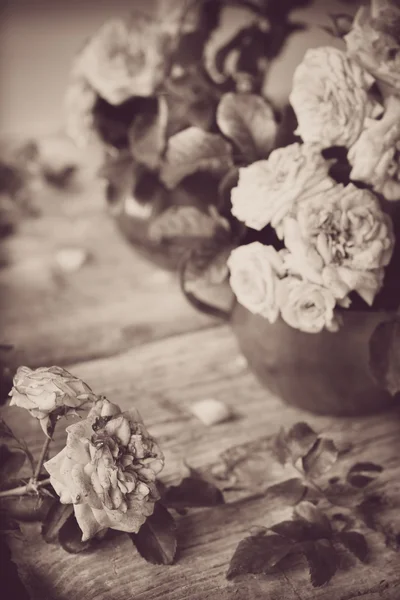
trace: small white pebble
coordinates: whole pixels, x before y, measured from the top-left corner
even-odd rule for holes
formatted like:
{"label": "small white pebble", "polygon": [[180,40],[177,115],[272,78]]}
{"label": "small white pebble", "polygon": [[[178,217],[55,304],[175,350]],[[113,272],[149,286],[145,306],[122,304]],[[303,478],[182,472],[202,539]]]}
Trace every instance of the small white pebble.
{"label": "small white pebble", "polygon": [[88,254],[86,250],[79,248],[66,248],[57,252],[55,259],[58,265],[63,271],[68,272],[74,272],[80,269],[84,265],[88,258]]}
{"label": "small white pebble", "polygon": [[204,424],[208,426],[214,425],[230,419],[232,416],[232,411],[227,405],[213,398],[209,398],[197,402],[190,407],[190,411]]}

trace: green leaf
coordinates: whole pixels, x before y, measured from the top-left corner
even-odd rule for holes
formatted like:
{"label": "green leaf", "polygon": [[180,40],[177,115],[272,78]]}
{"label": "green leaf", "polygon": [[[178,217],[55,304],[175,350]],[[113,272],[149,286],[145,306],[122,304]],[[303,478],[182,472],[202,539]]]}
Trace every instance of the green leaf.
{"label": "green leaf", "polygon": [[24,464],[26,459],[25,453],[18,451],[11,451],[6,445],[2,444],[0,446],[0,481],[4,490],[4,484],[7,484],[10,478],[16,475],[20,470]]}
{"label": "green leaf", "polygon": [[307,487],[300,478],[292,478],[268,487],[265,492],[267,499],[279,499],[286,505],[292,506],[298,504],[305,496],[307,492]]}
{"label": "green leaf", "polygon": [[164,163],[161,169],[161,177],[166,186],[170,189],[174,188],[179,183],[187,176],[200,171],[211,172],[221,176],[230,169],[233,164],[232,152],[230,144],[219,135],[206,132],[197,127],[190,127],[170,137],[168,143]]}
{"label": "green leaf", "polygon": [[274,146],[277,129],[277,125],[272,108],[260,95],[229,92],[222,97],[217,110],[217,123],[222,133],[232,141],[241,152],[247,164],[266,158]]}
{"label": "green leaf", "polygon": [[373,463],[367,462],[360,462],[352,466],[349,471],[346,478],[348,483],[355,487],[360,488],[364,488],[375,480],[383,470],[382,466]]}
{"label": "green leaf", "polygon": [[141,527],[138,533],[130,533],[129,535],[141,556],[148,562],[155,564],[160,564],[169,565],[173,563],[175,556],[177,547],[176,526],[174,519],[165,507],[159,501],[154,508],[154,512],[145,522]]}
{"label": "green leaf", "polygon": [[308,562],[310,573],[311,582],[314,587],[319,587],[329,582],[335,573],[338,567],[338,557],[336,551],[329,540],[318,540],[308,544],[304,548],[304,553]]}
{"label": "green leaf", "polygon": [[358,532],[352,531],[343,531],[336,534],[336,539],[344,546],[362,562],[366,562],[368,555],[369,551],[365,536]]}
{"label": "green leaf", "polygon": [[335,463],[338,457],[338,451],[333,441],[326,438],[319,438],[309,452],[302,458],[302,463],[304,471],[309,478],[313,479],[317,479],[329,470]]}
{"label": "green leaf", "polygon": [[42,536],[47,543],[53,543],[58,541],[58,536],[60,530],[72,514],[74,509],[72,504],[65,505],[58,502],[55,502],[50,509],[42,525]]}
{"label": "green leaf", "polygon": [[400,391],[400,317],[396,316],[390,320],[379,324],[373,333],[370,340],[369,347],[369,359],[371,371],[374,377],[380,386],[387,390],[393,395]]}
{"label": "green leaf", "polygon": [[262,533],[256,535],[244,538],[238,545],[232,558],[226,575],[227,579],[232,579],[240,575],[251,573],[251,574],[266,573],[273,569],[282,559],[293,551],[295,547],[294,543],[290,540],[276,534],[268,535]]}
{"label": "green leaf", "polygon": [[209,507],[219,505],[224,503],[224,498],[221,490],[209,481],[195,477],[185,477],[179,485],[168,487],[163,494],[162,501],[167,507],[179,509],[194,507]]}
{"label": "green leaf", "polygon": [[166,137],[168,118],[168,106],[164,97],[160,96],[158,102],[155,112],[151,104],[145,106],[148,108],[137,115],[129,129],[128,135],[130,147],[132,155],[139,163],[143,164],[152,170],[157,169],[160,164],[162,155],[166,145]]}
{"label": "green leaf", "polygon": [[318,436],[312,428],[306,422],[299,422],[292,426],[290,430],[287,433],[285,439],[286,443],[292,462],[295,463],[300,458],[306,456],[316,443]]}
{"label": "green leaf", "polygon": [[92,539],[82,542],[82,532],[78,524],[74,514],[71,514],[59,530],[58,536],[58,540],[63,549],[72,554],[77,554],[87,550],[94,544]]}

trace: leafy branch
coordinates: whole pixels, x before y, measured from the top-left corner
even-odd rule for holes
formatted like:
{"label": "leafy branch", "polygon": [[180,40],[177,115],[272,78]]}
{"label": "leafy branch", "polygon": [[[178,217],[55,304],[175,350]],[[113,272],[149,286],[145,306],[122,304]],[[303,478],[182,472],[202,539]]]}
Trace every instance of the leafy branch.
{"label": "leafy branch", "polygon": [[[265,497],[278,499],[294,507],[292,519],[277,523],[271,527],[258,527],[254,533],[240,541],[231,560],[227,575],[228,580],[247,573],[276,573],[278,568],[290,568],[289,556],[303,554],[308,564],[312,586],[316,587],[326,584],[335,575],[340,563],[338,551],[343,547],[361,561],[366,562],[368,558],[368,546],[364,534],[353,529],[356,519],[362,520],[367,527],[380,531],[376,516],[382,506],[377,495],[365,494],[365,490],[373,483],[383,470],[381,466],[371,462],[357,462],[346,471],[343,480],[339,477],[331,477],[328,483],[321,483],[320,479],[329,472],[343,453],[339,451],[332,439],[318,435],[307,423],[300,422],[295,424],[289,431],[281,430],[273,441],[272,451],[276,459],[281,465],[295,470],[299,475],[265,488]],[[340,507],[341,511],[329,516],[317,505],[321,500],[331,508]]]}

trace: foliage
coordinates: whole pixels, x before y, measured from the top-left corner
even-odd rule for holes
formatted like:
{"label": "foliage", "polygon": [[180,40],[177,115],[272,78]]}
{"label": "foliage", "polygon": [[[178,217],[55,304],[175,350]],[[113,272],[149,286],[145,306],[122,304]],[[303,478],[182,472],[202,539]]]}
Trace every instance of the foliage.
{"label": "foliage", "polygon": [[384,468],[372,462],[357,462],[346,469],[342,476],[331,477],[326,482],[326,476],[335,465],[339,467],[340,459],[347,449],[339,451],[332,439],[317,434],[307,423],[298,422],[287,431],[282,429],[274,438],[271,450],[276,460],[284,467],[297,470],[298,477],[293,477],[265,488],[265,498],[278,501],[288,506],[294,506],[292,519],[279,522],[269,527],[259,527],[249,536],[240,541],[231,559],[227,575],[228,580],[248,574],[262,573],[268,575],[291,566],[290,556],[302,555],[308,565],[312,586],[318,587],[328,583],[340,566],[340,554],[344,549],[362,562],[367,562],[369,553],[367,541],[361,530],[363,526],[382,532],[388,545],[396,549],[394,532],[381,524],[379,514],[387,501],[383,495],[371,491],[374,483]]}

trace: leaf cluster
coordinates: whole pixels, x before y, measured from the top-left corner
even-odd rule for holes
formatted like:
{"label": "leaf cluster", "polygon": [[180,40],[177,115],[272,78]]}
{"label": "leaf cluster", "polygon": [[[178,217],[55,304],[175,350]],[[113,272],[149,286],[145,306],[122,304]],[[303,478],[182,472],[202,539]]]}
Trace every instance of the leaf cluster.
{"label": "leaf cluster", "polygon": [[[279,463],[284,466],[289,465],[298,472],[297,476],[265,488],[265,498],[278,500],[286,505],[295,507],[292,519],[283,521],[268,528],[258,528],[255,534],[244,538],[239,544],[231,560],[227,576],[228,580],[240,575],[259,573],[269,574],[290,566],[289,556],[304,555],[309,568],[311,583],[316,587],[326,584],[336,572],[340,564],[340,549],[344,548],[364,563],[369,555],[367,541],[362,533],[353,529],[356,519],[363,521],[368,527],[379,530],[377,515],[382,506],[381,495],[365,493],[384,469],[373,462],[357,462],[345,471],[343,479],[337,476],[331,477],[327,483],[321,483],[320,479],[328,473],[346,450],[339,452],[333,440],[317,434],[307,423],[299,422],[287,431],[282,429],[273,441],[272,452]],[[315,505],[321,501],[328,505],[340,507],[340,511],[330,517]]]}

